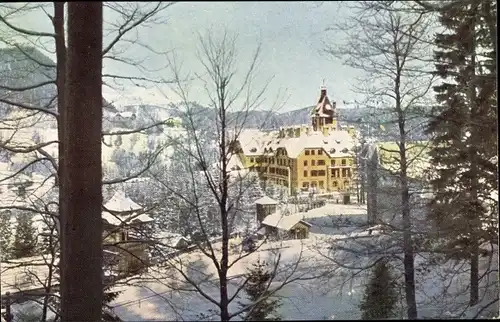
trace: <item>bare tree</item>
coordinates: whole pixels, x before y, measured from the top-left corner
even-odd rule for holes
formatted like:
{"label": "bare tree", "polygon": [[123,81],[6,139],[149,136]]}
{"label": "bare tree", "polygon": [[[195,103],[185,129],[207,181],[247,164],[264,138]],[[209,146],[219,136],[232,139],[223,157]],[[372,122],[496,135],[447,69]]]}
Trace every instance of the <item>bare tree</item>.
{"label": "bare tree", "polygon": [[[168,179],[157,173],[149,172],[171,196],[171,200],[183,205],[184,228],[195,244],[195,251],[177,256],[163,254],[165,272],[158,269],[155,280],[174,290],[197,293],[216,308],[215,314],[222,321],[228,321],[248,311],[256,302],[231,313],[230,304],[238,300],[247,282],[246,277],[234,276],[235,268],[244,264],[256,250],[242,251],[239,244],[236,251],[231,247],[232,239],[238,228],[245,231],[243,239],[255,233],[258,226],[249,224],[242,219],[247,215],[243,207],[242,197],[250,186],[247,174],[233,166],[238,152],[233,148],[250,113],[263,104],[267,83],[256,89],[256,74],[259,62],[260,46],[256,50],[243,74],[236,73],[242,64],[238,57],[236,37],[226,31],[209,33],[200,37],[198,56],[203,68],[196,78],[204,88],[209,101],[209,116],[201,127],[194,121],[202,116],[190,98],[189,86],[183,80],[177,56],[171,54],[170,59],[176,81],[175,91],[182,101],[179,107],[187,123],[182,123],[186,133],[183,139],[173,139],[176,154],[181,160],[174,173],[183,173],[180,188],[175,182],[175,178]],[[273,264],[271,281],[267,283],[268,293],[256,303],[275,294],[286,285],[300,279],[313,279],[325,273],[320,269],[313,273],[302,260],[305,255],[298,249],[296,262],[282,263],[279,249],[270,250],[263,246],[267,240],[257,242],[257,250],[266,250],[273,259],[267,260]]]}
{"label": "bare tree", "polygon": [[391,154],[392,163],[396,165],[391,171],[400,195],[400,220],[403,239],[405,294],[408,318],[413,319],[417,318],[417,310],[415,294],[413,225],[411,215],[411,179],[410,167],[420,153],[410,150],[423,149],[421,145],[411,143],[411,131],[423,126],[410,120],[426,114],[425,107],[428,101],[432,82],[428,69],[424,63],[430,52],[429,47],[419,40],[429,33],[429,20],[424,14],[409,14],[401,12],[376,10],[371,2],[360,1],[348,5],[354,13],[350,20],[333,27],[346,35],[346,41],[342,45],[325,48],[327,53],[343,60],[344,64],[362,71],[363,75],[354,87],[363,99],[362,105],[375,109],[377,115],[385,115],[385,124],[394,124],[396,132],[386,138],[396,142],[395,149],[384,149]]}

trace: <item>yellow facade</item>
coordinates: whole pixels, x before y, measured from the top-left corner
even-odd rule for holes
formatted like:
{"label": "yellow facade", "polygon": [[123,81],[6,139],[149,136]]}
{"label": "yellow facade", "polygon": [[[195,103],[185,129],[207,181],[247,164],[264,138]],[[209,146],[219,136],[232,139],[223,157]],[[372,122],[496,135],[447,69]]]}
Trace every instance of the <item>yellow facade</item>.
{"label": "yellow facade", "polygon": [[306,148],[301,152],[297,158],[292,158],[287,155],[285,148],[280,148],[275,155],[246,156],[243,154],[241,158],[242,162],[246,168],[259,173],[262,179],[285,187],[289,187],[291,192],[308,191],[311,187],[315,187],[318,193],[331,192],[346,192],[351,190],[353,186],[353,179],[355,172],[354,156],[336,157],[332,157],[322,148]]}

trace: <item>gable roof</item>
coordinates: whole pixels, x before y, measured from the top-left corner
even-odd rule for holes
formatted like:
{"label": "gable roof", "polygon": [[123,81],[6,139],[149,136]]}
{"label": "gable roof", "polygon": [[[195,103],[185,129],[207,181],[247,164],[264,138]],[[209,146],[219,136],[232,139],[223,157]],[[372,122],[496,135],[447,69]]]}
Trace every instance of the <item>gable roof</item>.
{"label": "gable roof", "polygon": [[104,206],[107,210],[118,212],[137,211],[142,209],[142,207],[136,203],[126,196],[124,192],[120,190],[118,190],[112,197]]}
{"label": "gable roof", "polygon": [[298,213],[286,215],[286,213],[281,211],[277,211],[277,212],[267,216],[263,221],[262,224],[268,226],[277,228],[283,230],[287,231],[293,228],[296,224],[300,222],[309,227],[313,226],[302,219],[304,219],[304,213]]}
{"label": "gable roof", "polygon": [[104,206],[105,210],[102,213],[101,217],[109,223],[109,224],[117,226],[126,223],[131,223],[136,221],[145,222],[149,222],[154,220],[150,216],[144,213],[141,213],[142,207],[127,197],[123,191],[119,190],[113,196]]}
{"label": "gable roof", "polygon": [[254,204],[265,205],[277,205],[278,203],[277,201],[267,196],[263,196],[265,197],[260,198],[254,202],[256,203]]}

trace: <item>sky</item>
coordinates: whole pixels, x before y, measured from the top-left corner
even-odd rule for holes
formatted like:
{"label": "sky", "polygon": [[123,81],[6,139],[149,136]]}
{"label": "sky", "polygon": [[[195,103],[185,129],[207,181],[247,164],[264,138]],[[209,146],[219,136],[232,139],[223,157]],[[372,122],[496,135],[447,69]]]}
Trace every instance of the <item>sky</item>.
{"label": "sky", "polygon": [[[280,93],[278,101],[282,111],[287,111],[315,104],[319,94],[319,89],[324,79],[331,99],[341,106],[343,101],[353,101],[356,95],[351,91],[351,86],[355,81],[356,71],[343,65],[340,61],[321,53],[327,44],[335,43],[339,37],[332,33],[325,33],[326,28],[346,17],[348,13],[339,2],[180,2],[170,7],[161,13],[161,23],[141,28],[136,31],[141,43],[161,53],[169,51],[175,53],[177,61],[182,63],[182,73],[200,73],[201,67],[195,52],[199,44],[198,35],[210,32],[216,35],[224,30],[237,36],[238,51],[237,70],[241,73],[247,68],[257,44],[261,43],[260,65],[256,75],[255,88],[259,89],[267,80],[272,79],[265,93],[265,100],[259,108],[266,110],[270,108]],[[178,100],[169,86],[161,85],[146,89],[128,84],[117,91],[104,88],[104,97],[120,104],[135,103],[139,102],[157,104]],[[164,55],[154,54],[138,45],[123,44],[121,48],[125,48],[127,56],[145,58],[143,64],[149,69],[158,70],[160,66],[166,66],[167,60]],[[41,10],[35,10],[29,14],[16,19],[25,28],[31,27],[35,30],[51,30],[50,22]],[[104,73],[141,76],[141,72],[132,67],[107,60],[104,64]],[[200,84],[191,83],[189,98],[206,105],[209,99]],[[147,74],[156,78],[171,79],[172,72],[166,69]],[[112,21],[116,19],[105,12],[105,21]],[[47,5],[47,11],[52,11],[51,5]]]}

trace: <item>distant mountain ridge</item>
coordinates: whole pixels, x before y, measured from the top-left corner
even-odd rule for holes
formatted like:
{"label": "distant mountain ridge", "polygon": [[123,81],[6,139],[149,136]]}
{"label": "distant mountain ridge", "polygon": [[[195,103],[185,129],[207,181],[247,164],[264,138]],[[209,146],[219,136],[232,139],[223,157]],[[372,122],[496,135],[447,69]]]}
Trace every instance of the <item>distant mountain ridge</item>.
{"label": "distant mountain ridge", "polygon": [[[343,126],[355,126],[363,135],[381,140],[388,141],[395,140],[399,134],[399,129],[394,112],[390,109],[378,109],[375,114],[373,109],[365,108],[337,107],[339,118],[339,123]],[[310,113],[314,106],[311,106],[285,112],[249,111],[245,116],[244,128],[258,128],[264,130],[273,130],[278,128],[304,124],[311,124]],[[427,140],[427,136],[423,133],[428,120],[427,116],[417,115],[409,115],[406,126],[408,133],[409,139],[417,141],[423,140]],[[209,121],[215,119],[215,110],[200,105],[196,103],[190,103],[194,105],[192,109],[192,119],[195,126],[200,128],[211,126]],[[134,108],[153,111],[160,110],[166,115],[181,118],[184,124],[188,124],[189,120],[187,116],[178,109],[175,104],[170,103],[168,107],[164,107],[156,105],[148,105],[128,106],[123,108],[128,109]],[[242,112],[228,112],[228,119],[242,119]]]}
{"label": "distant mountain ridge", "polygon": [[[55,84],[56,78],[56,63],[35,47],[19,45],[15,47],[0,48],[0,98],[13,102],[27,104],[52,110],[57,110],[57,89]],[[0,118],[13,110],[18,108],[10,106],[6,103],[0,102]],[[115,107],[103,99],[103,105],[105,110],[116,111]]]}

